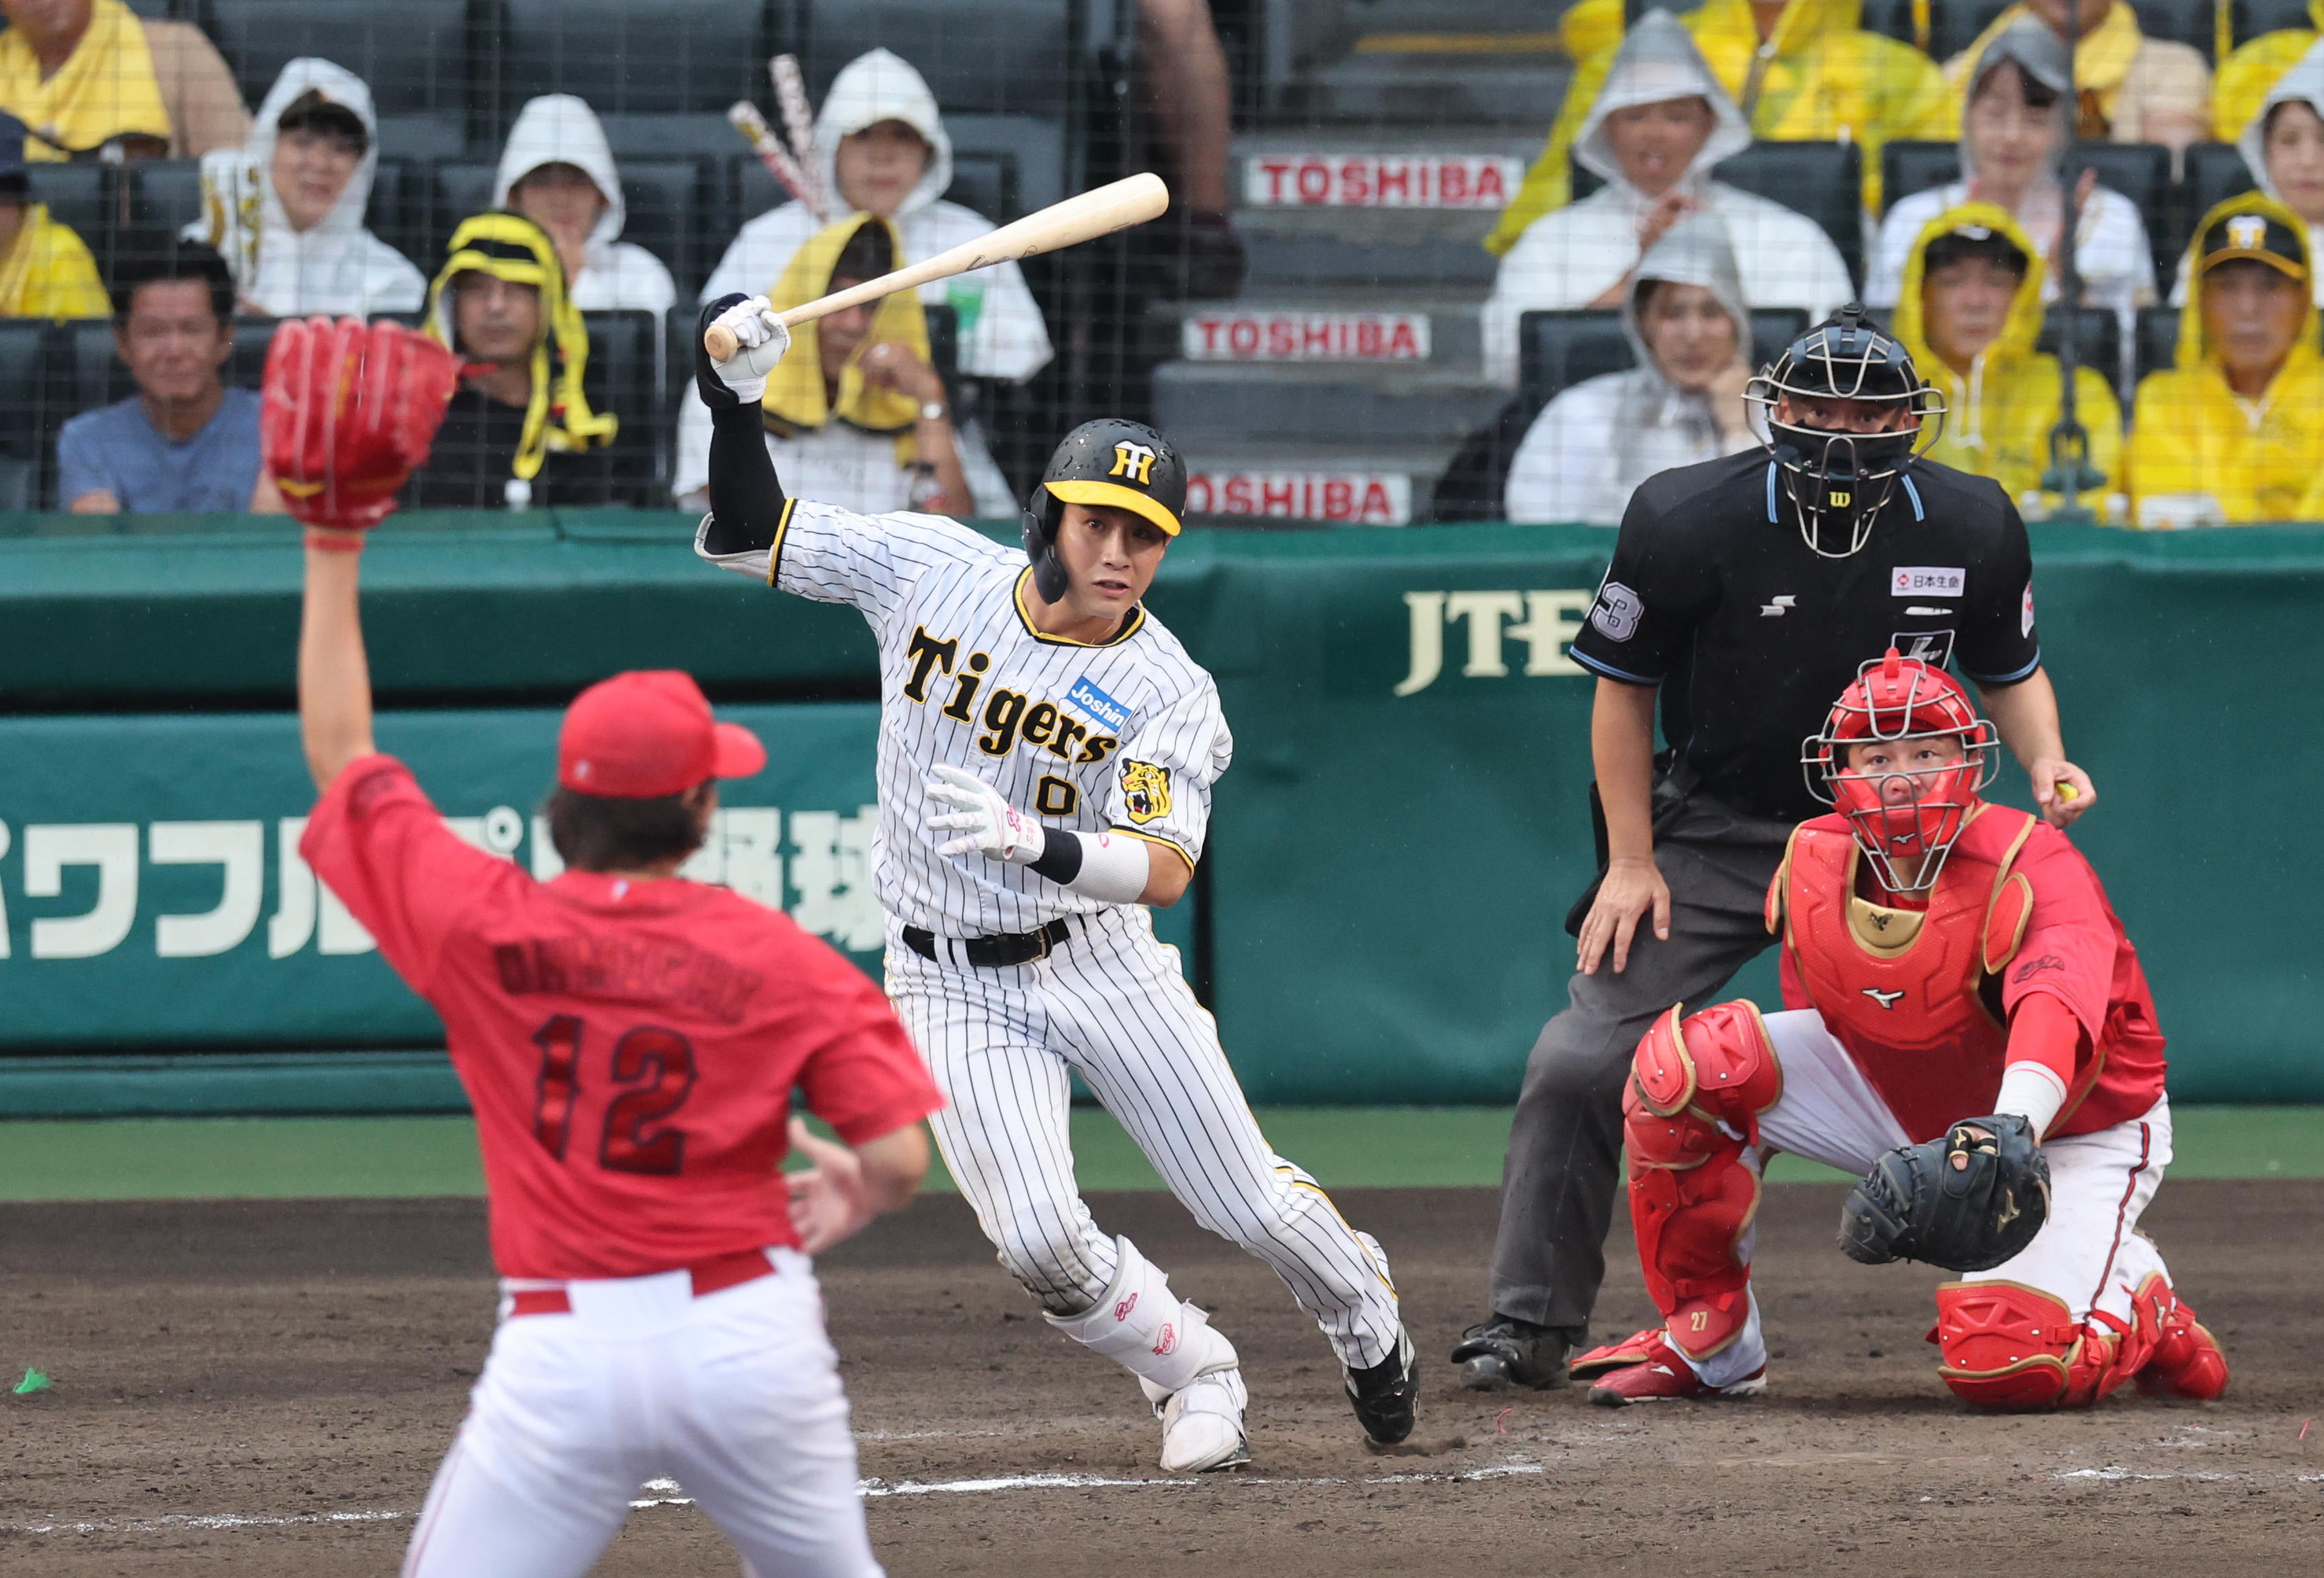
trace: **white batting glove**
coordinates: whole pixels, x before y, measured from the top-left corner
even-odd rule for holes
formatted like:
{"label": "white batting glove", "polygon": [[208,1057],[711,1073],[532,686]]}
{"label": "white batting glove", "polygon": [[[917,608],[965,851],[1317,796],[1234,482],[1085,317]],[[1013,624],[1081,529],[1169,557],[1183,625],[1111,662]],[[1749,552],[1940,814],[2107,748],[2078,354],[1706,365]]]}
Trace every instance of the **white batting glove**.
{"label": "white batting glove", "polygon": [[1045,831],[1037,820],[1010,805],[994,788],[972,772],[945,763],[934,766],[925,789],[929,799],[952,810],[929,817],[927,825],[933,833],[960,835],[938,845],[937,854],[948,857],[975,853],[1010,863],[1028,864],[1040,857],[1046,847]]}
{"label": "white batting glove", "polygon": [[778,365],[792,342],[789,331],[778,318],[767,297],[761,295],[750,298],[717,316],[712,322],[734,333],[740,348],[727,362],[714,364],[719,377],[743,404],[756,404],[763,399],[769,374]]}

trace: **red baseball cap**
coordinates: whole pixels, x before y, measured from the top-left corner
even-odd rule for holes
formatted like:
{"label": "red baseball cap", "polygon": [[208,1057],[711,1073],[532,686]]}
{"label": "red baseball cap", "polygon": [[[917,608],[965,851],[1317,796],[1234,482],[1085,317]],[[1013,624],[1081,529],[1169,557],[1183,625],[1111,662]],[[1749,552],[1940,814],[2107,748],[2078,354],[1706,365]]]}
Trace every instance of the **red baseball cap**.
{"label": "red baseball cap", "polygon": [[763,770],[768,754],[757,737],[741,725],[715,721],[706,698],[690,675],[679,670],[624,671],[584,690],[567,710],[560,731],[558,782],[565,788],[588,795],[640,799],[678,794],[711,779],[747,778]]}

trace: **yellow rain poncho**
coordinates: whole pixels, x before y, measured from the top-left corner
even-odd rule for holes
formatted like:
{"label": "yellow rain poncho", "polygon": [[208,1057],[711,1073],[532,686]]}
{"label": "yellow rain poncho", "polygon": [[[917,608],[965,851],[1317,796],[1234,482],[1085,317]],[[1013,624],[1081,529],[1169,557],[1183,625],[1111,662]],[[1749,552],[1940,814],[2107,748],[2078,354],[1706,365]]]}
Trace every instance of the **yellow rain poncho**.
{"label": "yellow rain poncho", "polygon": [[[902,343],[924,362],[931,358],[925,318],[918,292],[906,289],[881,300],[870,328],[842,370],[835,397],[827,400],[820,357],[817,323],[807,323],[792,328],[792,346],[771,374],[762,402],[765,427],[782,438],[821,428],[834,419],[863,430],[894,435],[898,464],[910,466],[917,458],[913,435],[918,413],[918,402],[898,391],[867,386],[861,365],[862,355],[876,344]],[[878,224],[887,231],[893,258],[906,255],[893,223],[878,216],[857,214],[818,231],[798,248],[769,296],[771,305],[779,312],[827,294],[834,268],[844,248],[864,225]]]}
{"label": "yellow rain poncho", "polygon": [[2218,67],[2214,85],[2213,134],[2218,141],[2236,143],[2262,107],[2274,84],[2324,36],[2324,0],[2310,0],[2308,10],[2313,29],[2282,29],[2256,37],[2233,51]]}
{"label": "yellow rain poncho", "polygon": [[[2061,367],[2058,358],[2035,350],[2043,321],[2043,263],[2040,253],[2007,211],[1994,205],[1975,202],[1959,205],[1932,218],[1919,233],[1905,267],[1892,328],[1923,374],[1944,393],[1948,409],[1941,438],[1928,452],[1931,458],[1965,471],[1993,477],[2030,514],[2055,508],[2057,494],[2041,493],[2041,477],[2050,463],[2050,435],[2061,414]],[[2006,238],[2029,260],[2000,336],[1963,371],[1956,373],[1927,342],[1923,289],[1926,250],[1934,239],[1975,226]],[[2076,369],[2077,417],[2089,437],[2089,462],[2107,478],[2099,492],[2118,491],[2121,410],[2102,373],[2086,366]]]}
{"label": "yellow rain poncho", "polygon": [[[1853,140],[1864,148],[1866,206],[1878,210],[1880,149],[1895,138],[1952,139],[1955,122],[1943,78],[1931,60],[1908,45],[1860,30],[1860,0],[1790,0],[1763,52],[1749,0],[1710,0],[1681,18],[1722,84],[1743,108],[1757,138],[1779,141]],[[1570,200],[1568,152],[1606,77],[1614,52],[1609,48],[1579,64],[1546,144],[1484,245],[1497,256],[1508,251],[1532,220]]]}
{"label": "yellow rain poncho", "polygon": [[[2259,400],[2245,400],[2232,390],[2204,332],[2200,279],[2181,316],[2175,367],[2148,375],[2138,387],[2125,458],[2135,521],[2168,525],[2190,518],[2190,504],[2207,496],[2227,524],[2324,518],[2324,356],[2318,352],[2319,315],[2311,299],[2290,354]],[[2306,227],[2289,208],[2254,191],[2222,202],[2205,217],[2190,247],[2190,264],[2213,226],[2234,214],[2258,215],[2282,226],[2296,242],[2311,273]]]}
{"label": "yellow rain poncho", "polygon": [[23,226],[13,245],[0,261],[0,317],[62,319],[107,317],[113,309],[89,250],[71,228],[50,217],[46,206],[35,203],[26,207]]}
{"label": "yellow rain poncho", "polygon": [[94,150],[115,136],[140,135],[170,142],[173,131],[144,26],[121,0],[93,0],[88,29],[61,68],[43,81],[39,58],[18,29],[0,32],[0,106],[18,116],[32,133],[23,152],[27,160],[53,161]]}
{"label": "yellow rain poncho", "polygon": [[531,286],[540,292],[544,330],[532,350],[530,401],[511,474],[529,483],[539,475],[547,454],[585,451],[592,443],[611,444],[620,424],[613,413],[593,413],[582,390],[589,339],[581,316],[566,293],[563,271],[549,237],[532,220],[494,210],[463,220],[447,243],[447,258],[430,286],[425,318],[426,333],[456,351],[451,281],[463,272],[484,272],[512,283]]}

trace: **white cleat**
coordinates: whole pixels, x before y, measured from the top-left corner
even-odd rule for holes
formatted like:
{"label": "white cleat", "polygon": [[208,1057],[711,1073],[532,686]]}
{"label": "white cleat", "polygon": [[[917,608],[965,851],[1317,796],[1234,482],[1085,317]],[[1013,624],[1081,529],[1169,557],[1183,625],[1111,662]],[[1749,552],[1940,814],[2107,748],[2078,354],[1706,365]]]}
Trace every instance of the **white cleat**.
{"label": "white cleat", "polygon": [[1165,1431],[1159,1465],[1171,1473],[1197,1473],[1234,1468],[1250,1461],[1243,1422],[1248,1392],[1238,1368],[1204,1374],[1156,1406]]}

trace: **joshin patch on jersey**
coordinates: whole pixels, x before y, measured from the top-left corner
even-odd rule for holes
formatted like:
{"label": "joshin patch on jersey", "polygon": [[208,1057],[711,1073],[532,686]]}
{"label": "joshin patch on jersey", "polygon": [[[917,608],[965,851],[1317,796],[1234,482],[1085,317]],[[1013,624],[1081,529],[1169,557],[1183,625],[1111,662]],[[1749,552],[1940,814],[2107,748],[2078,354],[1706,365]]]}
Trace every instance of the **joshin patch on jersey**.
{"label": "joshin patch on jersey", "polygon": [[1171,808],[1169,773],[1166,767],[1125,758],[1120,770],[1125,808],[1132,823],[1142,826],[1168,815]]}

